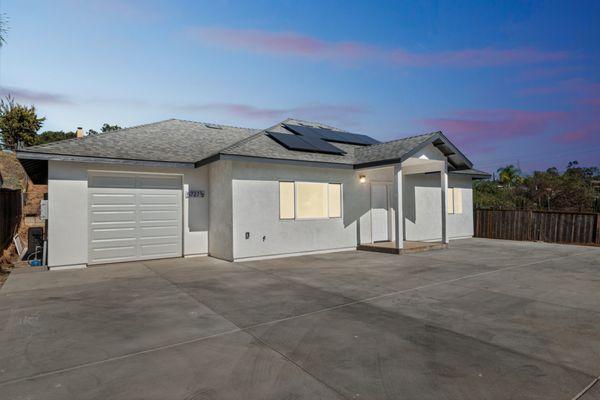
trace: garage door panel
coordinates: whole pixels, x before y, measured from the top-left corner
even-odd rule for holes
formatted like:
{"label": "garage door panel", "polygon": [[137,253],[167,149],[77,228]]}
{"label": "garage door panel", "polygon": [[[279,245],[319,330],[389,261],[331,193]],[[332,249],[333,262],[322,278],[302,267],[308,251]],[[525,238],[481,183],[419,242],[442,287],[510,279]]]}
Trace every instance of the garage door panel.
{"label": "garage door panel", "polygon": [[93,241],[97,240],[114,239],[121,239],[130,238],[135,240],[137,236],[137,231],[134,225],[129,227],[100,227],[93,227],[90,230],[91,237],[89,238]]}
{"label": "garage door panel", "polygon": [[180,211],[176,209],[172,210],[139,210],[139,219],[140,223],[163,222],[171,222],[178,223],[180,215]]}
{"label": "garage door panel", "polygon": [[94,209],[98,208],[111,207],[121,207],[126,206],[131,207],[135,207],[136,203],[136,198],[135,194],[129,193],[116,194],[114,193],[92,193],[92,200],[91,204]]}
{"label": "garage door panel", "polygon": [[121,261],[132,260],[137,258],[137,251],[136,246],[120,246],[122,247],[99,248],[95,248],[91,250],[90,258],[92,262],[99,263],[104,263]]}
{"label": "garage door panel", "polygon": [[181,227],[178,225],[166,225],[162,226],[142,226],[139,232],[139,238],[148,238],[168,236],[175,236],[179,237],[180,235]]}
{"label": "garage door panel", "polygon": [[132,238],[127,238],[113,239],[115,238],[107,239],[98,239],[92,240],[93,248],[97,250],[119,248],[135,248],[138,239],[134,237]]}
{"label": "garage door panel", "polygon": [[140,193],[140,206],[164,206],[179,207],[180,203],[180,197],[179,193]]}
{"label": "garage door panel", "polygon": [[91,212],[91,224],[100,223],[129,224],[136,223],[136,211],[134,210],[124,211],[120,210],[102,211],[95,211],[95,210]]}
{"label": "garage door panel", "polygon": [[180,255],[180,247],[179,243],[173,243],[171,244],[154,244],[140,245],[141,253],[141,257],[156,256],[170,256],[175,257]]}
{"label": "garage door panel", "polygon": [[182,185],[180,176],[146,175],[127,174],[122,176],[108,174],[105,176],[95,173],[90,176],[88,225],[89,241],[89,263],[104,263],[168,257],[178,257],[182,255]]}

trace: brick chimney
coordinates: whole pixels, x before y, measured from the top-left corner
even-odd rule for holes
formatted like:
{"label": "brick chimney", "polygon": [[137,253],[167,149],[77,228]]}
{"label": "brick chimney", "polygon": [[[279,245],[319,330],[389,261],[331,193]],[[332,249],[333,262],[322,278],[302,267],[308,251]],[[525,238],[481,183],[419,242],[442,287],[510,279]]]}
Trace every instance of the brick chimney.
{"label": "brick chimney", "polygon": [[77,127],[76,133],[76,137],[78,138],[82,138],[84,136],[84,132],[82,127]]}

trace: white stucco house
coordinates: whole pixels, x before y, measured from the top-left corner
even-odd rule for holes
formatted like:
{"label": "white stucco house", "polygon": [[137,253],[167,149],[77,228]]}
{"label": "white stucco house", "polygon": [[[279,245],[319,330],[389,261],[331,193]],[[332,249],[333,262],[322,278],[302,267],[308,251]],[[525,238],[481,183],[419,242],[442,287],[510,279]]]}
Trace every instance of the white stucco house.
{"label": "white stucco house", "polygon": [[489,177],[486,173],[474,169],[472,164],[440,131],[382,143],[363,135],[352,134],[323,124],[290,119],[263,130],[257,130],[171,119],[112,132],[19,149],[16,156],[34,181],[48,183],[48,266],[53,267],[83,267],[87,265],[159,258],[207,255],[233,261],[355,249],[360,245],[383,242],[401,251],[406,241],[436,241],[447,244],[450,239],[469,237],[473,234],[472,180]]}

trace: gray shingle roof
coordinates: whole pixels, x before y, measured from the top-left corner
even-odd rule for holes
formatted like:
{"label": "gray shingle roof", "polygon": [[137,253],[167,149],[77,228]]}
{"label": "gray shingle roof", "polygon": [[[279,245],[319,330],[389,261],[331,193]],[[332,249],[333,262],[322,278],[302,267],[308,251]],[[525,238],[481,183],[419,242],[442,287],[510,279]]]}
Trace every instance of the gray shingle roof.
{"label": "gray shingle roof", "polygon": [[478,178],[488,179],[492,175],[484,171],[479,170],[472,168],[468,169],[460,170],[453,171],[450,171],[451,174],[470,176]]}
{"label": "gray shingle roof", "polygon": [[267,135],[267,132],[275,132],[294,135],[283,127],[283,123],[300,123],[304,125],[316,127],[323,127],[334,130],[339,131],[339,129],[324,124],[316,123],[294,119],[288,119],[255,135],[220,151],[221,154],[236,155],[254,157],[260,157],[287,160],[293,160],[315,162],[322,162],[346,164],[352,165],[354,162],[354,152],[356,148],[361,146],[338,143],[334,145],[347,153],[343,155],[316,153],[290,150],[276,142]]}
{"label": "gray shingle roof", "polygon": [[38,153],[62,155],[137,160],[192,163],[205,158],[226,147],[258,132],[259,130],[171,119],[164,121],[143,125],[106,133],[61,141],[20,149],[19,153]]}
{"label": "gray shingle roof", "polygon": [[433,132],[430,133],[414,136],[404,138],[379,144],[358,148],[355,152],[355,164],[367,164],[373,162],[398,159],[416,148],[423,143],[427,142],[440,132]]}
{"label": "gray shingle roof", "polygon": [[332,130],[341,131],[328,125],[292,119],[288,119],[265,130],[260,130],[218,125],[174,119],[168,120],[77,139],[72,139],[20,149],[18,153],[19,158],[48,159],[47,156],[84,157],[152,162],[166,162],[202,165],[213,160],[220,155],[254,157],[283,160],[327,163],[351,166],[366,166],[373,164],[396,161],[434,140],[450,143],[439,131],[369,146],[335,143],[345,154],[328,154],[289,150],[269,137],[267,132],[276,132],[293,135],[282,125],[288,123],[327,128]]}
{"label": "gray shingle roof", "polygon": [[289,119],[279,124],[220,151],[221,154],[237,155],[253,157],[262,157],[287,160],[296,160],[314,162],[324,162],[354,165],[378,161],[398,159],[423,143],[431,139],[437,132],[405,138],[389,142],[368,146],[353,145],[340,143],[334,145],[347,153],[343,155],[338,155],[306,152],[289,150],[267,136],[267,131],[292,134],[282,126],[286,123],[299,123],[310,126],[327,128],[340,131],[337,128],[318,123]]}

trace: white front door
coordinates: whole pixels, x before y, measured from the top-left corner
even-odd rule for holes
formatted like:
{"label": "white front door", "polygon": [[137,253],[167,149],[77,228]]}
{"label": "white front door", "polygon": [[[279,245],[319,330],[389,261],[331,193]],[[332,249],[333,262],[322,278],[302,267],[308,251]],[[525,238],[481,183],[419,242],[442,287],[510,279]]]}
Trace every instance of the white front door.
{"label": "white front door", "polygon": [[182,181],[180,176],[175,175],[91,172],[88,178],[89,207],[88,222],[89,247],[88,264],[94,264],[172,257],[180,257],[182,253]]}
{"label": "white front door", "polygon": [[373,242],[390,240],[389,230],[388,205],[388,194],[387,185],[383,183],[371,183],[371,208],[372,230],[372,240]]}

